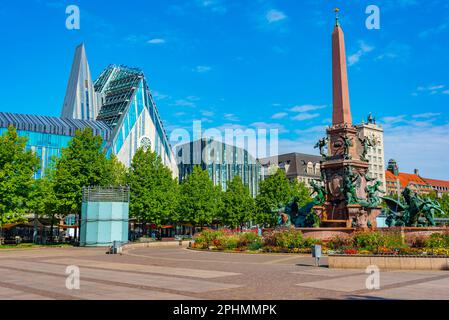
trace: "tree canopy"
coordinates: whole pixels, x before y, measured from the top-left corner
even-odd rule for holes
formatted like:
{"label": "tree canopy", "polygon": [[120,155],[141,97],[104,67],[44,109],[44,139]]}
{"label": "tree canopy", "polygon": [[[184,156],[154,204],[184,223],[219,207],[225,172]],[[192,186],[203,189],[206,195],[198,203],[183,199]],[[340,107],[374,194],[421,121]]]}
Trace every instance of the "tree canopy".
{"label": "tree canopy", "polygon": [[179,208],[179,212],[183,221],[188,222],[195,226],[202,226],[209,224],[218,216],[222,206],[221,193],[221,189],[215,186],[209,176],[207,171],[203,170],[198,166],[196,166],[191,174],[188,175],[181,185],[181,199]]}
{"label": "tree canopy", "polygon": [[238,227],[242,228],[244,224],[253,220],[255,212],[255,202],[251,195],[249,188],[243,184],[243,182],[240,176],[236,176],[228,183],[226,192],[223,195],[223,208],[221,215],[223,224],[224,224],[234,229]]}
{"label": "tree canopy", "polygon": [[57,201],[58,210],[62,215],[77,214],[81,214],[82,194],[82,188],[90,186],[104,186],[109,185],[113,182],[112,179],[111,168],[102,147],[103,139],[99,136],[94,136],[91,128],[83,130],[77,130],[74,138],[69,142],[68,147],[62,149],[60,158],[56,160],[54,180],[54,190]]}
{"label": "tree canopy", "polygon": [[27,137],[19,137],[15,128],[10,126],[4,134],[0,136],[0,225],[20,221],[28,210],[27,203],[33,188],[34,181],[33,177],[41,162],[32,150],[26,150]]}
{"label": "tree canopy", "polygon": [[172,222],[177,220],[178,190],[178,184],[172,177],[172,172],[162,162],[161,158],[154,151],[141,149],[138,149],[133,158],[127,180],[130,190],[130,215],[145,222],[149,222],[159,226],[163,224]]}
{"label": "tree canopy", "polygon": [[290,182],[286,176],[283,170],[278,169],[275,173],[259,183],[259,193],[256,198],[257,213],[256,214],[256,221],[260,224],[275,226],[277,222],[277,218],[275,211],[279,208],[283,207],[291,201],[296,195],[299,199],[298,206],[302,206],[308,203],[312,200],[310,196],[308,188],[304,184],[297,181]]}

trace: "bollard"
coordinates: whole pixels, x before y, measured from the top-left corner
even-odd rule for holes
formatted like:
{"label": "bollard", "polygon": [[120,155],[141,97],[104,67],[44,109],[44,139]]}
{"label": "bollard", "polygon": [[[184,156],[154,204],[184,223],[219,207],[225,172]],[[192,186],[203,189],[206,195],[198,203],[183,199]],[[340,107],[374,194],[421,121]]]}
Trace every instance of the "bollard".
{"label": "bollard", "polygon": [[315,265],[316,267],[320,267],[320,259],[322,255],[322,249],[321,245],[315,245],[312,249],[312,257],[316,258],[315,259]]}

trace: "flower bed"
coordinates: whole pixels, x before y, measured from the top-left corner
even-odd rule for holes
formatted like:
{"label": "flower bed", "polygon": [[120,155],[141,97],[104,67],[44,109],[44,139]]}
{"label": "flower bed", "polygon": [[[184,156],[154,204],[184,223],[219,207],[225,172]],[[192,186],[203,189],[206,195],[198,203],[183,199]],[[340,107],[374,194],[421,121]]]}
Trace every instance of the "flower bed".
{"label": "flower bed", "polygon": [[194,238],[195,241],[192,247],[196,249],[227,251],[238,251],[284,253],[311,253],[311,247],[320,241],[308,238],[304,238],[301,232],[294,229],[288,229],[290,230],[274,231],[265,232],[263,236],[260,236],[256,233],[252,232],[230,233],[232,232],[206,230]]}
{"label": "flower bed", "polygon": [[371,255],[394,256],[449,256],[449,233],[435,233],[427,237],[418,237],[405,241],[401,233],[396,231],[390,232],[356,232],[351,237],[343,239],[339,238],[335,238],[327,243],[332,254],[355,255]]}
{"label": "flower bed", "polygon": [[220,251],[277,253],[295,253],[310,254],[314,245],[321,244],[323,254],[358,256],[364,255],[375,256],[439,256],[444,257],[449,256],[449,232],[441,233],[435,233],[429,236],[421,236],[406,240],[401,232],[396,230],[369,232],[356,232],[348,237],[335,237],[328,241],[324,241],[305,237],[300,230],[292,229],[265,231],[262,237],[254,232],[235,232],[228,230],[217,231],[207,230],[196,236],[192,247],[196,249]]}

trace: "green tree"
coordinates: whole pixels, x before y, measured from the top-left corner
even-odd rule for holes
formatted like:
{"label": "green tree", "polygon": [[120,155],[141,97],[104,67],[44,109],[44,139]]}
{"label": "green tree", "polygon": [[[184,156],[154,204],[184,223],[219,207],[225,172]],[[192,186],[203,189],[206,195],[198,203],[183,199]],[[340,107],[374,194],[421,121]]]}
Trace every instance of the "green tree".
{"label": "green tree", "polygon": [[445,213],[446,214],[442,217],[446,217],[445,218],[449,217],[449,194],[443,194],[441,198],[438,199],[439,202],[442,208],[442,209]]}
{"label": "green tree", "polygon": [[300,182],[295,179],[291,182],[290,187],[291,185],[291,198],[296,197],[298,197],[299,201],[298,202],[298,206],[301,207],[309,203],[313,200],[310,194],[310,190],[306,185],[304,182]]}
{"label": "green tree", "polygon": [[115,186],[122,186],[127,184],[127,169],[125,165],[121,162],[118,159],[116,155],[112,153],[106,163],[107,167],[106,174],[107,175],[106,179],[110,185]]}
{"label": "green tree", "polygon": [[4,134],[0,136],[0,228],[3,224],[16,222],[22,220],[25,214],[29,212],[27,201],[32,190],[34,181],[33,176],[38,169],[40,164],[39,158],[30,150],[25,150],[27,138],[18,136],[16,129],[10,125]]}
{"label": "green tree", "polygon": [[277,170],[276,173],[270,176],[266,179],[260,182],[259,187],[259,193],[256,198],[257,213],[256,214],[256,220],[259,224],[275,226],[277,222],[277,218],[273,211],[286,205],[292,198],[292,187],[283,170]]}
{"label": "green tree", "polygon": [[68,147],[62,149],[60,158],[56,160],[53,187],[57,201],[57,208],[62,217],[71,214],[81,215],[82,193],[82,188],[90,186],[105,186],[111,184],[111,178],[110,167],[107,159],[102,149],[103,139],[99,136],[94,136],[91,128],[88,128],[82,131],[77,130],[73,139],[69,142]]}
{"label": "green tree", "polygon": [[240,176],[236,176],[228,183],[226,192],[223,195],[223,209],[221,215],[223,223],[233,229],[240,227],[241,230],[246,222],[250,222],[254,218],[255,208],[255,202],[251,195],[248,187],[244,185]]}
{"label": "green tree", "polygon": [[142,148],[138,149],[133,158],[127,180],[130,187],[130,215],[142,221],[152,223],[159,227],[163,224],[173,222],[177,220],[176,210],[178,206],[178,185],[176,181],[172,176],[172,172],[162,162],[161,158],[154,152]]}
{"label": "green tree", "polygon": [[191,174],[188,175],[181,185],[181,200],[179,210],[183,221],[191,223],[194,227],[199,226],[202,228],[206,225],[211,224],[214,218],[218,217],[220,209],[222,209],[221,190],[219,187],[215,187],[211,179],[210,179],[207,171],[203,170],[198,166],[196,166]]}
{"label": "green tree", "polygon": [[28,201],[28,205],[32,212],[39,217],[44,217],[50,219],[51,226],[50,230],[50,234],[53,235],[53,229],[56,222],[59,216],[57,209],[57,199],[54,190],[54,170],[47,170],[46,174],[41,178],[34,181],[32,190]]}
{"label": "green tree", "polygon": [[425,196],[424,197],[432,198],[431,199],[436,201],[440,204],[442,209],[445,213],[445,215],[442,214],[438,212],[436,215],[438,217],[445,218],[449,216],[449,196],[448,194],[444,194],[440,197],[439,198],[436,192],[433,192]]}

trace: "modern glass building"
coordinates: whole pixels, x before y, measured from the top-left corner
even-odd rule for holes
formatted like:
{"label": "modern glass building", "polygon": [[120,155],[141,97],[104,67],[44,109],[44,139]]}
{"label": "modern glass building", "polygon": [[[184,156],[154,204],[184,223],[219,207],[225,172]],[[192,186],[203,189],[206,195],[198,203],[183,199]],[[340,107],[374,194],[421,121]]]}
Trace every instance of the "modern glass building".
{"label": "modern glass building", "polygon": [[219,185],[225,191],[227,188],[227,183],[233,179],[237,175],[241,177],[245,185],[249,187],[250,192],[254,198],[257,195],[260,176],[260,171],[261,167],[258,161],[252,156],[245,149],[210,139],[203,138],[192,142],[181,145],[176,147],[176,152],[178,159],[179,179],[180,183],[188,174],[192,173],[195,166],[200,166],[203,170],[207,170],[211,179],[215,185]]}
{"label": "modern glass building", "polygon": [[165,131],[156,106],[149,89],[145,76],[141,70],[122,66],[111,65],[104,70],[100,76],[95,82],[95,91],[100,94],[101,103],[101,108],[97,120],[105,123],[113,130],[111,139],[107,143],[106,147],[109,153],[113,152],[124,163],[129,166],[135,152],[142,144],[148,147],[150,147],[160,155],[164,164],[176,172],[176,163]]}
{"label": "modern glass building", "polygon": [[67,147],[69,142],[75,135],[76,130],[80,129],[91,128],[94,134],[102,137],[107,142],[111,136],[111,130],[104,122],[95,121],[72,119],[66,119],[54,117],[4,113],[0,112],[0,134],[3,134],[9,126],[14,126],[17,130],[19,136],[24,136],[28,138],[27,149],[33,150],[41,159],[41,167],[34,177],[39,178],[44,174],[46,169],[51,165],[53,157],[60,157],[61,149]]}
{"label": "modern glass building", "polygon": [[41,168],[36,177],[42,176],[54,157],[58,157],[62,148],[66,147],[78,129],[92,128],[94,134],[102,137],[107,155],[114,153],[123,164],[129,166],[137,149],[142,146],[149,147],[161,157],[164,164],[172,170],[174,177],[178,177],[178,167],[161,120],[143,72],[141,70],[122,66],[111,65],[104,70],[96,81],[92,83],[84,45],[80,45],[76,49],[75,55],[60,118],[54,117],[4,113],[0,113],[0,135],[11,125],[17,128],[19,134],[29,138],[27,148],[34,150],[42,160]]}

